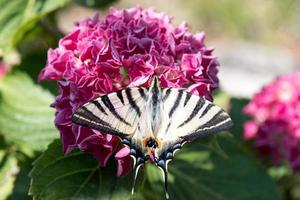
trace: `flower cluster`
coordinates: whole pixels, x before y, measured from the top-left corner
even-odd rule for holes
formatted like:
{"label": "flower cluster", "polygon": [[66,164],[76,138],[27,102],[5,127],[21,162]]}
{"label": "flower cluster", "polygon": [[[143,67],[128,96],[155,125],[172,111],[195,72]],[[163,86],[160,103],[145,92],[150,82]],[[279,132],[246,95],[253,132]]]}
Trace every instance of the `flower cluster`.
{"label": "flower cluster", "polygon": [[293,74],[279,77],[277,80],[264,87],[262,91],[255,95],[251,102],[244,108],[244,113],[252,117],[252,121],[246,122],[244,125],[244,135],[245,139],[255,139],[255,145],[262,154],[271,157],[273,161],[273,163],[277,165],[285,161],[289,161],[293,170],[295,171],[300,170],[300,81],[300,72]]}
{"label": "flower cluster", "polygon": [[39,80],[56,80],[60,89],[60,94],[52,105],[56,110],[55,126],[59,129],[65,154],[76,148],[90,152],[97,158],[101,165],[105,165],[109,157],[114,153],[118,163],[118,175],[125,175],[130,169],[130,159],[127,148],[121,146],[117,137],[101,133],[91,129],[72,124],[71,117],[77,108],[95,97],[128,87],[141,86],[149,86],[152,76],[158,76],[162,87],[171,87],[182,88],[211,100],[211,91],[219,86],[217,75],[219,65],[215,57],[212,53],[213,49],[206,47],[204,43],[204,33],[191,34],[185,22],[178,27],[171,25],[172,18],[162,13],[157,13],[152,9],[133,8],[122,10],[112,9],[103,20],[99,20],[97,14],[92,18],[78,22],[72,32],[60,40],[57,48],[48,50],[48,62],[46,67],[40,72]]}

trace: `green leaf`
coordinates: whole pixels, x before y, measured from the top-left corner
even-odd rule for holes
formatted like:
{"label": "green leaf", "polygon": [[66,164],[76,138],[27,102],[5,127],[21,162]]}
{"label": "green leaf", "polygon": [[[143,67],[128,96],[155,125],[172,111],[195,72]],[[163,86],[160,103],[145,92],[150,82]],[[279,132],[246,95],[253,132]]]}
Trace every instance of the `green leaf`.
{"label": "green leaf", "polygon": [[54,110],[48,106],[54,101],[54,97],[48,92],[42,89],[40,86],[34,85],[30,78],[22,73],[18,72],[7,75],[4,79],[0,81],[0,132],[9,143],[14,144],[28,155],[31,155],[35,151],[39,151],[45,149],[50,142],[55,138],[57,138],[58,134],[54,126]]}
{"label": "green leaf", "polygon": [[[260,166],[254,158],[250,156],[234,141],[232,137],[224,137],[219,138],[220,145],[229,157],[225,158],[203,147],[200,143],[186,144],[181,151],[169,165],[169,175],[170,199],[182,200],[191,199],[220,200],[230,200],[234,199],[239,200],[278,200],[275,185],[271,178],[267,175],[266,171]],[[143,191],[146,199],[162,199],[164,195],[163,186],[160,170],[156,167],[152,165],[148,165],[146,169],[148,179],[145,184]]]}
{"label": "green leaf", "polygon": [[213,96],[214,98],[214,102],[213,100],[214,104],[215,104],[226,110],[230,109],[229,108],[230,102],[230,97],[226,92],[221,90],[216,90],[218,91],[215,91]]}
{"label": "green leaf", "polygon": [[[132,199],[132,196],[130,192],[132,181],[130,176],[118,178],[116,176],[116,168],[114,164],[110,163],[104,168],[100,168],[98,162],[90,155],[82,153],[77,151],[65,156],[62,153],[62,148],[60,142],[57,140],[50,144],[48,148],[34,163],[34,167],[30,175],[32,179],[32,183],[30,189],[30,193],[34,199],[53,200],[69,199],[84,200],[121,200]],[[140,199],[137,194],[135,199]]]}
{"label": "green leaf", "polygon": [[75,0],[73,1],[80,5],[85,7],[96,8],[103,8],[103,9],[108,7],[110,5],[116,2],[118,0]]}
{"label": "green leaf", "polygon": [[8,153],[4,150],[0,150],[0,200],[4,200],[9,196],[13,189],[14,182],[19,169],[18,170],[17,162],[16,158],[9,153]]}
{"label": "green leaf", "polygon": [[[213,138],[211,142],[209,143],[208,148],[209,149],[210,149],[220,156],[224,157],[222,158],[227,158],[229,157],[226,153],[221,147],[217,139],[217,136],[216,135],[212,135]],[[228,136],[232,136],[230,135],[228,134]]]}
{"label": "green leaf", "polygon": [[16,179],[14,183],[14,187],[12,192],[10,196],[6,199],[9,200],[32,200],[32,197],[28,195],[28,191],[30,186],[30,178],[28,175],[32,168],[32,166],[33,158],[26,157],[26,156],[19,152],[16,152],[15,157],[17,158],[18,162],[18,167],[20,168],[19,172],[16,176]]}
{"label": "green leaf", "polygon": [[229,101],[231,101],[230,106],[231,104],[231,108],[229,113],[230,115],[234,125],[231,129],[231,133],[237,138],[243,140],[243,125],[246,121],[250,119],[249,117],[243,114],[243,110],[246,105],[247,105],[249,101],[248,99],[243,99],[233,98]]}
{"label": "green leaf", "polygon": [[[254,199],[261,200],[278,200],[274,183],[262,167],[257,163],[255,159],[247,154],[232,138],[226,137],[222,137],[219,141],[229,157],[224,158],[204,147],[201,143],[187,144],[183,150],[176,156],[174,161],[169,166],[169,183],[171,199],[181,200],[190,199],[221,200],[230,200],[234,199],[243,200],[250,200]],[[73,199],[82,200],[89,199],[94,200],[101,199],[128,199],[132,198],[129,191],[132,183],[129,177],[117,178],[115,175],[115,167],[111,162],[106,168],[99,168],[98,164],[95,159],[89,155],[78,152],[76,152],[64,157],[61,152],[61,146],[59,141],[56,141],[49,146],[48,150],[34,163],[34,167],[31,173],[32,182],[30,190],[30,194],[36,199]],[[145,199],[158,200],[164,198],[163,184],[160,172],[158,168],[151,164],[147,164],[146,168],[147,180],[142,184],[136,184],[140,189],[133,199]],[[140,175],[146,171],[141,170]]]}
{"label": "green leaf", "polygon": [[0,15],[0,49],[4,50],[5,53],[13,49],[20,41],[23,37],[26,32],[35,26],[39,19],[51,12],[67,4],[71,0],[59,0],[61,1],[54,0],[16,0],[10,1],[4,0],[0,0],[0,6],[1,10]]}

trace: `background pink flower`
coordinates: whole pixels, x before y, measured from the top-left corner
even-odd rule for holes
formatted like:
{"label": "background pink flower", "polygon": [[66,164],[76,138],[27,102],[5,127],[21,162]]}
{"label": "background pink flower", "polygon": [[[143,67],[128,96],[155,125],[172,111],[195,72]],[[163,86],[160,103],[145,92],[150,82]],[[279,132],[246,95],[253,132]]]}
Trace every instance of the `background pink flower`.
{"label": "background pink flower", "polygon": [[274,164],[279,164],[285,161],[290,161],[292,167],[295,171],[300,169],[300,92],[300,72],[290,75],[282,76],[262,89],[262,91],[255,95],[249,104],[244,108],[244,113],[252,117],[252,120],[244,124],[244,135],[245,139],[255,139],[255,145],[263,155],[271,156]]}
{"label": "background pink flower", "polygon": [[131,161],[126,148],[121,147],[117,137],[100,133],[94,130],[76,125],[71,123],[71,116],[78,107],[95,97],[128,87],[141,86],[148,86],[154,74],[158,76],[162,87],[171,87],[182,88],[211,100],[212,90],[218,87],[218,80],[217,76],[219,64],[209,48],[204,45],[204,33],[194,34],[190,33],[186,24],[184,23],[178,27],[173,26],[171,22],[172,18],[162,13],[158,13],[151,9],[134,8],[122,10],[111,9],[108,15],[103,20],[99,20],[97,14],[92,18],[77,23],[73,31],[59,41],[59,47],[48,50],[48,62],[46,67],[40,72],[39,80],[56,80],[60,89],[60,94],[52,105],[57,110],[56,114],[55,123],[60,132],[65,154],[76,148],[92,153],[98,160],[101,165],[105,165],[111,154],[116,153],[115,157],[118,162],[118,175],[126,175],[131,167]]}
{"label": "background pink flower", "polygon": [[11,66],[6,63],[5,63],[2,61],[0,61],[0,79],[2,79],[5,75],[7,73],[10,71]]}

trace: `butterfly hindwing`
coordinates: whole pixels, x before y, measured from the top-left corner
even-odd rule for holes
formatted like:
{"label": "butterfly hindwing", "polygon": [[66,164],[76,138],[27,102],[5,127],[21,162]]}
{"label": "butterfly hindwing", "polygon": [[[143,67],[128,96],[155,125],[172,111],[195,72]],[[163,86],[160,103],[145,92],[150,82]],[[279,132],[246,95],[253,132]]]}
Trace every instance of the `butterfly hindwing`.
{"label": "butterfly hindwing", "polygon": [[165,145],[163,145],[163,149],[161,149],[161,153],[162,152],[173,145],[184,140],[189,141],[205,135],[212,134],[222,130],[224,130],[232,126],[232,122],[228,114],[222,109],[216,105],[205,99],[196,95],[177,89],[173,88],[173,89],[168,88],[162,90],[162,99],[164,114],[165,123],[163,123],[162,127],[157,137],[161,139]]}
{"label": "butterfly hindwing", "polygon": [[146,104],[146,88],[127,88],[129,89],[122,90],[105,95],[99,97],[85,104],[76,111],[72,117],[72,121],[77,124],[87,126],[97,130],[102,131],[109,134],[116,135],[122,138],[126,137],[130,137],[134,134],[137,127],[137,124]]}

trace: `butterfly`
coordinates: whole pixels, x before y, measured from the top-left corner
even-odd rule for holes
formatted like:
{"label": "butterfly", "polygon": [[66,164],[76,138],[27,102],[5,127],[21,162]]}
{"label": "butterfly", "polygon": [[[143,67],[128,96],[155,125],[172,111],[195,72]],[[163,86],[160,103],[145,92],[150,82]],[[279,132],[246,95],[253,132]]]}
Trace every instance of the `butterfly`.
{"label": "butterfly", "polygon": [[176,88],[161,88],[157,77],[155,76],[152,80],[150,88],[141,87],[129,88],[101,96],[85,104],[74,112],[71,120],[78,125],[86,126],[104,133],[117,136],[121,139],[122,143],[130,148],[130,155],[133,159],[133,171],[134,179],[132,193],[134,192],[135,181],[140,168],[146,161],[150,160],[161,169],[164,181],[164,185],[167,199],[169,198],[167,181],[168,177],[167,168],[168,164],[173,158],[176,151],[180,149],[187,141],[191,141],[199,137],[209,135],[230,128],[233,124],[228,114],[218,106],[203,98]]}

